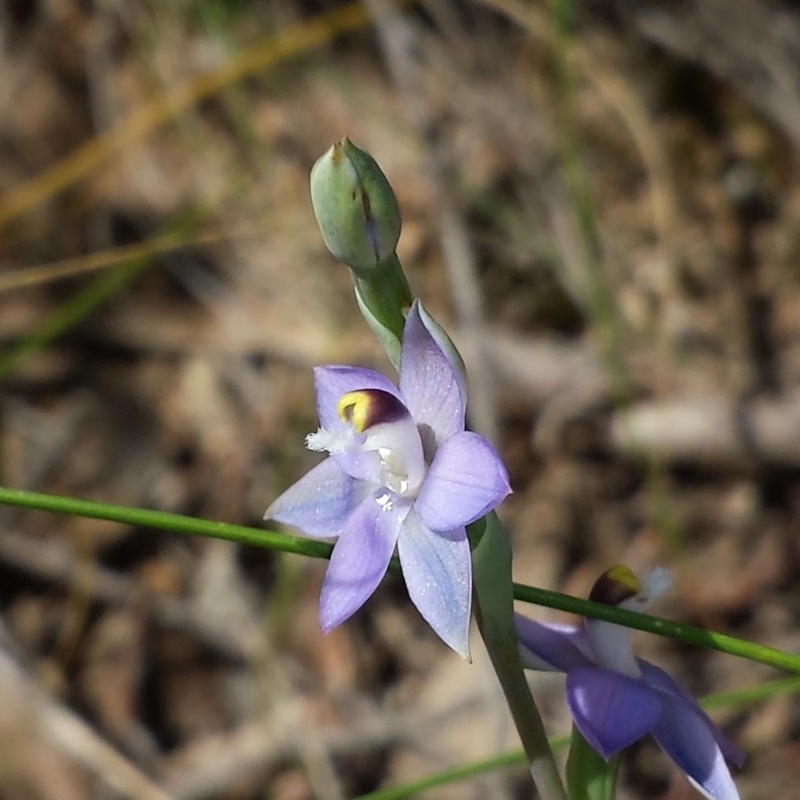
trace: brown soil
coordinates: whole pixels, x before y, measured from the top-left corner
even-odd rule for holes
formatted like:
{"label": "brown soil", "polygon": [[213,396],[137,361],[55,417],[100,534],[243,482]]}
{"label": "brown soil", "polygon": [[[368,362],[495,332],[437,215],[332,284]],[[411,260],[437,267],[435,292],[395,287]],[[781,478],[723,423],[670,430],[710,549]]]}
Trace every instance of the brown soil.
{"label": "brown soil", "polygon": [[[516,580],[585,596],[596,576],[613,563],[672,569],[674,587],[655,612],[798,653],[800,641],[800,10],[779,0],[581,3],[567,36],[558,37],[544,4],[439,2],[387,16],[384,0],[365,3],[373,21],[336,35],[343,5],[229,0],[122,3],[69,0],[8,0],[0,5],[0,351],[3,485],[257,525],[268,502],[319,459],[303,449],[303,435],[316,427],[310,368],[329,361],[391,369],[357,313],[348,272],[326,253],[307,196],[309,167],[343,134],[375,154],[396,189],[405,220],[399,253],[416,293],[456,337],[470,369],[470,425],[496,440],[512,474],[514,494],[499,512],[514,536]],[[324,638],[315,619],[323,562],[108,523],[1,508],[0,535],[0,799],[107,797],[338,800],[513,748],[517,742],[477,636],[472,666],[449,653],[422,623],[395,577],[349,622]],[[713,712],[749,756],[738,780],[743,800],[795,800],[799,781],[800,715],[793,696]],[[758,685],[777,673],[738,659],[641,635],[638,649],[700,695]],[[620,798],[693,797],[651,742],[626,755]],[[425,794],[430,798],[532,797],[524,770],[511,770]],[[536,689],[552,733],[568,731],[561,678],[537,676]],[[313,43],[293,38],[320,13],[329,13],[330,35]],[[236,81],[220,78],[252,48],[264,58]],[[147,253],[120,263],[120,248],[139,243]],[[19,350],[44,330],[48,342]]]}

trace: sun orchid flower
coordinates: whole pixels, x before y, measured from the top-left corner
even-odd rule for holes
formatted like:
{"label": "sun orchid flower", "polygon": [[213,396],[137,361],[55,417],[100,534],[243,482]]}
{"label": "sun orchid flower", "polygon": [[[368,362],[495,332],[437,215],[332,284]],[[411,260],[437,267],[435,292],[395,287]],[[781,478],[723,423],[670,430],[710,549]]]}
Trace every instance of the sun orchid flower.
{"label": "sun orchid flower", "polygon": [[465,382],[456,360],[427,312],[415,300],[408,314],[403,336],[398,389],[386,377],[370,369],[346,366],[323,366],[315,369],[315,383],[320,429],[306,438],[308,448],[331,454],[273,502],[264,516],[296,527],[311,537],[337,539],[321,591],[319,620],[326,633],[355,613],[375,590],[385,574],[396,545],[410,599],[433,629],[447,644],[466,659],[469,654],[468,634],[471,603],[471,558],[465,527],[497,506],[510,492],[507,473],[494,448],[482,436],[465,430]]}
{"label": "sun orchid flower", "polygon": [[[738,767],[744,762],[744,753],[730,742],[699,706],[695,699],[681,688],[661,669],[632,655],[631,629],[605,621],[586,619],[584,627],[541,623],[516,615],[515,619],[522,659],[527,668],[565,672],[567,701],[575,724],[586,741],[606,760],[649,733],[703,795],[712,800],[738,800],[739,796],[726,764],[726,759]],[[591,591],[590,599],[630,610],[645,611],[670,584],[668,571],[662,568],[655,570],[641,581],[626,567],[615,567],[602,575]]]}

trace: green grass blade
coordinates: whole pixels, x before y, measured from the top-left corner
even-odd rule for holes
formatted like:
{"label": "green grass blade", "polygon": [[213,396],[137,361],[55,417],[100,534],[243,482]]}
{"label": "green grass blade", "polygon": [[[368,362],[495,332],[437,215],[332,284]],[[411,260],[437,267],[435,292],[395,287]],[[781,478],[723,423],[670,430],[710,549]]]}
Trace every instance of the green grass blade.
{"label": "green grass blade", "polygon": [[[174,513],[129,507],[43,493],[0,487],[0,504],[29,508],[54,513],[104,519],[134,526],[172,531],[177,533],[222,539],[242,544],[260,546],[317,558],[329,558],[332,546],[326,543],[285,534],[275,531],[196,518]],[[762,645],[666,619],[615,608],[559,593],[519,584],[514,584],[514,597],[518,600],[612,622],[698,646],[737,656],[800,675],[800,656]],[[395,558],[390,569],[395,572],[400,570]]]}

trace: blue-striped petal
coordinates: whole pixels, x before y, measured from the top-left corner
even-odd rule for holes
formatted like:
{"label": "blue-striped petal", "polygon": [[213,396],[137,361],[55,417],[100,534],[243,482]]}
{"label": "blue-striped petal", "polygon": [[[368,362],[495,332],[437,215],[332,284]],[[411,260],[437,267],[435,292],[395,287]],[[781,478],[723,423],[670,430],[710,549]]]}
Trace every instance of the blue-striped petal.
{"label": "blue-striped petal", "polygon": [[319,614],[321,629],[327,633],[355,613],[373,593],[385,574],[403,521],[411,506],[386,501],[386,493],[379,490],[361,503],[349,517],[343,527],[332,554],[321,592]]}
{"label": "blue-striped petal", "polygon": [[296,527],[309,536],[320,538],[336,536],[344,523],[361,500],[358,483],[344,472],[333,458],[328,458],[307,473],[278,497],[266,510],[263,519],[272,519]]}
{"label": "blue-striped petal", "polygon": [[425,526],[438,531],[461,527],[483,516],[501,502],[511,492],[505,467],[494,449],[485,438],[471,432],[461,432],[452,436],[439,446],[416,501],[415,508]]}
{"label": "blue-striped petal", "polygon": [[455,433],[465,430],[465,399],[462,393],[462,382],[453,362],[427,328],[420,313],[419,303],[415,301],[407,317],[403,339],[400,368],[400,388],[404,402],[419,426],[430,429],[437,445]]}
{"label": "blue-striped petal", "polygon": [[423,617],[444,642],[464,658],[469,659],[469,632],[472,590],[470,549],[464,528],[446,532],[434,532],[424,525],[413,509],[403,524],[398,542],[398,552],[410,598]]}

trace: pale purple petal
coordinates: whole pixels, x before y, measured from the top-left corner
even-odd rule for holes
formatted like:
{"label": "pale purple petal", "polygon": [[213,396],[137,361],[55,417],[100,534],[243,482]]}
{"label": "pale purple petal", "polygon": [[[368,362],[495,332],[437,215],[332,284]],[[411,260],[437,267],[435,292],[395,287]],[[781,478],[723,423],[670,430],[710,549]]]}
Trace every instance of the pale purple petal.
{"label": "pale purple petal", "polygon": [[405,324],[400,365],[400,388],[404,402],[419,426],[431,429],[437,445],[453,434],[464,430],[465,407],[460,386],[460,379],[452,362],[425,326],[420,315],[419,306],[416,300],[410,310]]}
{"label": "pale purple petal", "polygon": [[416,501],[415,509],[424,524],[433,530],[448,530],[465,525],[483,516],[500,503],[510,492],[507,472],[497,453],[485,438],[471,432],[461,432],[450,437],[439,446]]}
{"label": "pale purple petal", "polygon": [[321,427],[332,431],[345,424],[339,418],[337,409],[340,398],[348,392],[366,389],[378,389],[393,395],[402,401],[402,398],[397,388],[388,378],[371,369],[338,365],[314,367],[314,378],[318,415]]}
{"label": "pale purple petal", "polygon": [[401,504],[389,505],[379,503],[377,493],[370,496],[359,505],[347,520],[334,547],[321,591],[319,617],[322,630],[327,633],[355,613],[373,593],[385,574],[399,534],[400,527],[411,506]]}
{"label": "pale purple petal", "polygon": [[467,382],[466,367],[460,354],[444,328],[430,315],[421,303],[416,303],[420,318],[427,330],[447,357],[454,368],[458,383],[462,407],[466,408],[467,400]]}
{"label": "pale purple petal", "polygon": [[272,519],[296,527],[311,537],[332,537],[337,535],[339,530],[361,499],[358,483],[341,470],[334,459],[327,458],[301,478],[278,497],[266,510],[263,518]]}
{"label": "pale purple petal", "polygon": [[586,634],[584,630],[575,626],[540,622],[515,614],[514,621],[523,664],[527,668],[541,670],[556,670],[565,672],[578,667],[594,666]]}
{"label": "pale purple petal", "polygon": [[567,699],[575,723],[587,742],[606,759],[628,746],[653,729],[662,713],[662,695],[638,680],[622,674],[596,667],[582,667],[569,671],[566,682]]}
{"label": "pale purple petal", "polygon": [[662,697],[663,713],[651,732],[657,742],[702,793],[713,800],[739,800],[739,795],[717,741],[703,718],[697,714],[693,707],[674,695],[663,693]]}
{"label": "pale purple petal", "polygon": [[403,524],[398,541],[398,552],[410,598],[421,614],[443,641],[465,659],[469,659],[469,631],[472,591],[470,550],[465,530],[461,528],[453,531],[436,533],[424,526],[413,509]]}
{"label": "pale purple petal", "polygon": [[650,685],[673,695],[684,702],[704,722],[720,748],[726,760],[741,768],[745,758],[745,753],[726,736],[699,705],[693,696],[688,693],[665,672],[651,663],[640,659],[638,663],[642,671],[642,679]]}

